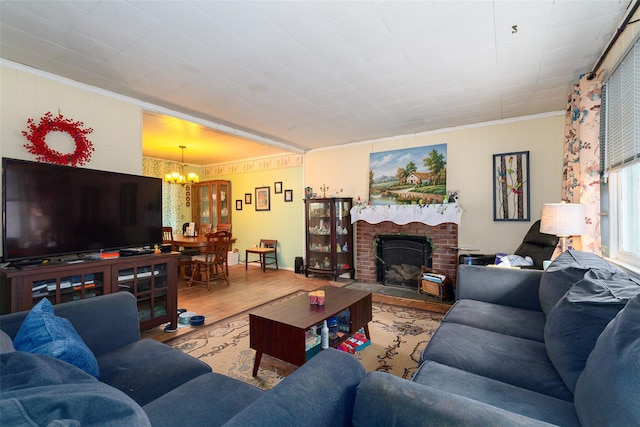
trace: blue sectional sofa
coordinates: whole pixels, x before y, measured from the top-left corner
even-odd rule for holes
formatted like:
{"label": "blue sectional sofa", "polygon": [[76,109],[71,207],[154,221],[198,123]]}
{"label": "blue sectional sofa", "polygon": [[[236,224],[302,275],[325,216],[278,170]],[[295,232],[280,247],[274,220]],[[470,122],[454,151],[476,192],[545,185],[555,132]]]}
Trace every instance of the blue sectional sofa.
{"label": "blue sectional sofa", "polygon": [[[356,385],[364,378],[364,369],[351,355],[332,349],[322,352],[270,390],[266,392],[242,382],[211,371],[210,367],[197,359],[152,339],[140,339],[136,300],[130,293],[123,292],[52,306],[55,313],[41,312],[34,307],[30,318],[23,312],[0,316],[0,426],[32,425],[133,426],[201,426],[206,425],[271,426],[310,424],[320,426],[350,426]],[[38,354],[14,350],[14,343],[24,345],[40,338],[26,337],[19,331],[23,323],[41,322],[32,329],[54,340],[37,349]],[[66,318],[80,337],[65,335],[68,324]]]}
{"label": "blue sectional sofa", "polygon": [[449,311],[421,355],[420,366],[412,381],[377,372],[369,373],[358,387],[353,416],[354,426],[421,425],[509,426],[524,425],[599,426],[640,426],[640,282],[593,254],[569,250],[558,257],[546,271],[510,269],[460,265],[457,277],[458,300]]}
{"label": "blue sectional sofa", "polygon": [[[98,363],[98,379],[73,365],[49,356],[11,350],[24,339],[16,336],[27,314],[17,313],[0,317],[0,425],[73,425],[74,420],[83,425],[186,426],[190,425],[265,426],[536,426],[640,426],[640,282],[595,255],[569,250],[556,259],[545,272],[539,271],[460,265],[458,272],[458,301],[453,305],[421,355],[419,370],[411,381],[380,372],[366,373],[353,356],[331,349],[323,351],[267,392],[214,372],[198,360],[153,340],[140,340],[135,299],[126,292],[54,306],[56,315],[69,320]],[[83,363],[83,368],[91,372],[92,363]]]}

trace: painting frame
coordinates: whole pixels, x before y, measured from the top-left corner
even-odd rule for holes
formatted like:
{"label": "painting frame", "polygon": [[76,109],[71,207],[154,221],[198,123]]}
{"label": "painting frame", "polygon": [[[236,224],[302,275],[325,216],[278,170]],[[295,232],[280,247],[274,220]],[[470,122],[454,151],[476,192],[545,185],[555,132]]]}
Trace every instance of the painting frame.
{"label": "painting frame", "polygon": [[281,182],[274,182],[274,194],[281,194],[283,190],[283,183]]}
{"label": "painting frame", "polygon": [[370,205],[381,205],[442,204],[447,194],[446,188],[447,166],[447,143],[436,144],[375,152],[371,152],[369,156],[369,193],[368,200]]}
{"label": "painting frame", "polygon": [[242,210],[242,201],[243,200],[240,199],[236,200],[236,210]]}
{"label": "painting frame", "polygon": [[293,200],[293,190],[291,189],[287,189],[285,190],[284,191],[284,202],[292,202]]}
{"label": "painting frame", "polygon": [[517,152],[500,153],[493,155],[493,221],[530,221],[530,151],[519,151]]}
{"label": "painting frame", "polygon": [[249,205],[252,204],[252,194],[250,193],[245,193],[244,198],[244,203],[245,205]]}
{"label": "painting frame", "polygon": [[270,211],[270,189],[269,185],[264,187],[255,187],[255,211]]}

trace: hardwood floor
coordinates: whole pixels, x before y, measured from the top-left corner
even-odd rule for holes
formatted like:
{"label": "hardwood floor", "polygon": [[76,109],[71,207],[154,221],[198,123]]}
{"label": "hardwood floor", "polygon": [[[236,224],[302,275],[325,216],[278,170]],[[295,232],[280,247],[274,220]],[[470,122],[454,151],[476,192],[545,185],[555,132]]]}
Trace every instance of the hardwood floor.
{"label": "hardwood floor", "polygon": [[[311,291],[323,286],[346,286],[354,281],[347,279],[340,279],[337,283],[329,276],[306,277],[302,274],[297,274],[292,271],[269,269],[264,273],[257,265],[251,266],[245,271],[244,263],[229,267],[229,280],[231,285],[227,287],[223,280],[217,281],[211,285],[211,290],[207,291],[206,286],[195,285],[189,288],[184,280],[179,280],[178,287],[178,307],[206,316],[205,325],[217,322],[300,290],[305,291]],[[426,310],[445,313],[449,306],[402,298],[373,294],[373,300],[378,302],[406,306]],[[141,333],[144,338],[153,338],[160,341],[164,341],[191,331],[193,327],[180,328],[177,332],[168,333],[163,331],[163,325]]]}

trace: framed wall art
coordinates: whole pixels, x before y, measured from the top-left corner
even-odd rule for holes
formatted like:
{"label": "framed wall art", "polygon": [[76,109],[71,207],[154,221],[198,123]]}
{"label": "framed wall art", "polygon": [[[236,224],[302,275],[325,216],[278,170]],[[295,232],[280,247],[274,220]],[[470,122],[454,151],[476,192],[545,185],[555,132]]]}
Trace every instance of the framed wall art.
{"label": "framed wall art", "polygon": [[493,155],[493,205],[494,221],[529,221],[530,217],[529,158],[529,151],[522,151],[520,152],[502,153]]}
{"label": "framed wall art", "polygon": [[255,187],[255,211],[270,211],[270,187],[266,186],[267,187]]}
{"label": "framed wall art", "polygon": [[282,186],[282,182],[274,182],[274,194],[281,194],[283,190]]}
{"label": "framed wall art", "polygon": [[248,205],[250,205],[252,202],[252,194],[250,193],[245,193],[244,198],[244,203]]}
{"label": "framed wall art", "polygon": [[292,202],[293,200],[293,190],[291,189],[286,189],[288,190],[284,190],[284,201],[287,202]]}
{"label": "framed wall art", "polygon": [[442,204],[446,193],[447,159],[447,143],[441,144],[370,153],[369,168],[369,203],[373,205],[394,205],[413,204],[422,202],[428,204]]}
{"label": "framed wall art", "polygon": [[242,210],[242,200],[236,200],[236,210]]}

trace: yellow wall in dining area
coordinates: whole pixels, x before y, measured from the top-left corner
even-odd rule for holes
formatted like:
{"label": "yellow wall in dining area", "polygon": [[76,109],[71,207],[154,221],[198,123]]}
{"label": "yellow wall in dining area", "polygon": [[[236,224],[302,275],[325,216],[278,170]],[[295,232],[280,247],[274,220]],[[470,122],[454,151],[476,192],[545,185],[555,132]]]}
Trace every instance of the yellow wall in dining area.
{"label": "yellow wall in dining area", "polygon": [[[279,268],[293,270],[295,265],[295,257],[300,256],[304,257],[304,207],[303,170],[302,166],[296,166],[251,172],[235,173],[223,175],[216,175],[214,179],[231,180],[233,237],[237,239],[233,247],[239,251],[240,262],[244,264],[245,256],[245,249],[258,244],[261,238],[278,240],[278,258]],[[255,191],[256,187],[270,187],[270,211],[255,211]],[[284,202],[284,190],[293,190],[293,202]],[[274,194],[274,182],[282,182],[282,193]],[[251,204],[245,204],[245,197],[246,193],[251,194]],[[242,200],[242,210],[236,210],[236,200]]]}

